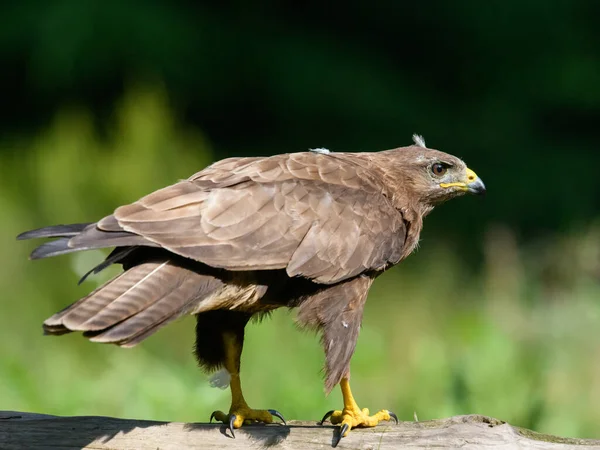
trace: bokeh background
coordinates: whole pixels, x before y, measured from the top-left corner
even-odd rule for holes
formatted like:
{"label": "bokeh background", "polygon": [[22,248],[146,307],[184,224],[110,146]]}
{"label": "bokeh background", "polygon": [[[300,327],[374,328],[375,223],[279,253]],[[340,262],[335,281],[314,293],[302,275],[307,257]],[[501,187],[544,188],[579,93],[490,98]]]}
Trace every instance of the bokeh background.
{"label": "bokeh background", "polygon": [[[420,251],[377,280],[371,292],[352,369],[354,390],[361,406],[393,409],[403,421],[480,412],[543,432],[576,437],[600,437],[600,55],[600,2],[582,0],[370,2],[281,2],[101,1],[55,0],[51,2],[24,0],[0,5],[0,321],[0,409],[69,415],[99,415],[177,421],[206,421],[213,410],[229,408],[229,392],[211,388],[192,358],[193,317],[172,325],[130,350],[90,343],[76,335],[43,338],[40,322],[119,271],[117,267],[77,286],[78,277],[105,255],[99,251],[31,263],[26,259],[35,244],[13,240],[20,231],[50,224],[90,221],[110,213],[117,206],[192,174],[215,160],[233,155],[265,155],[324,147],[337,151],[376,151],[410,144],[412,132],[425,135],[428,145],[463,157],[488,185],[488,197],[456,199],[427,217]],[[242,374],[248,402],[255,407],[279,409],[287,418],[318,420],[325,411],[342,405],[338,390],[324,397],[320,371],[323,357],[316,335],[295,329],[293,312],[278,311],[270,321],[248,327]]]}

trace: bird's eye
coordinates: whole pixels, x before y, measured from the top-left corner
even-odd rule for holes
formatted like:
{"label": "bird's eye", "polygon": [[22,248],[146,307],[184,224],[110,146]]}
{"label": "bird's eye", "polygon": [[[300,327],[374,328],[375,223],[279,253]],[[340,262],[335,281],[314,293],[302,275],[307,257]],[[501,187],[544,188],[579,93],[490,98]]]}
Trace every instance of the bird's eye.
{"label": "bird's eye", "polygon": [[444,165],[440,163],[436,163],[432,165],[431,170],[435,176],[441,176],[445,174],[447,170],[447,167]]}

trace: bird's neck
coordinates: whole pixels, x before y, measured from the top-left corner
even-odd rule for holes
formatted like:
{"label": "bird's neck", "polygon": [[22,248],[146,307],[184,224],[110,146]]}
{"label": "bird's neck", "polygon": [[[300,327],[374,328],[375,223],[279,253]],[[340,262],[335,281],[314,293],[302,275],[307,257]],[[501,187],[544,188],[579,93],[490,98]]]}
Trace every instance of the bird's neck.
{"label": "bird's neck", "polygon": [[417,247],[421,230],[423,225],[423,218],[433,210],[433,206],[419,201],[420,196],[415,194],[411,189],[413,182],[411,171],[398,162],[399,153],[393,150],[373,153],[352,153],[354,162],[366,168],[376,176],[372,179],[378,180],[378,187],[386,197],[390,199],[393,206],[401,213],[406,225],[407,233],[401,259],[405,258]]}
{"label": "bird's neck", "polygon": [[421,208],[404,208],[402,212],[403,218],[405,222],[407,230],[406,231],[406,237],[401,259],[408,257],[418,246],[420,235],[423,225],[423,217],[430,212],[430,209],[426,211]]}

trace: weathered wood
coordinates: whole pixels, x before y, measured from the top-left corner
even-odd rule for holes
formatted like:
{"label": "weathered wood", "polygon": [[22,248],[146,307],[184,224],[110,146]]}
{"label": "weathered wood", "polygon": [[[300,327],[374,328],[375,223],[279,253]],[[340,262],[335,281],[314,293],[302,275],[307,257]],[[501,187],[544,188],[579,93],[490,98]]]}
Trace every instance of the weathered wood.
{"label": "weathered wood", "polygon": [[[273,447],[283,449],[309,449],[330,448],[338,442],[337,427],[320,426],[313,422],[302,422],[292,421],[287,425],[250,425],[236,431],[236,439],[232,439],[227,429],[222,425],[199,423],[176,423],[120,419],[105,417],[61,417],[38,414],[5,411],[0,413],[0,448],[4,450],[21,449],[99,449],[103,450],[112,449],[200,449],[223,448],[227,449]],[[431,421],[381,425],[373,429],[355,429],[336,446],[341,449],[429,448],[496,449],[565,449],[600,448],[600,440],[569,439],[543,435],[515,427],[498,420],[478,415],[466,415]]]}

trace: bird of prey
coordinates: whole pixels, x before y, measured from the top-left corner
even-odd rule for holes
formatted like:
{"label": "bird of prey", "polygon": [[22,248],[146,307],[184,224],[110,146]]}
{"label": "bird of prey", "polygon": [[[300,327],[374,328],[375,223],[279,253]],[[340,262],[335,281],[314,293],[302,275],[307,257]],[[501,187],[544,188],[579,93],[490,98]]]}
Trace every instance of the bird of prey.
{"label": "bird of prey", "polygon": [[250,422],[271,423],[278,411],[250,409],[243,397],[240,380],[240,360],[246,323],[279,307],[297,308],[298,324],[319,330],[325,355],[325,387],[327,392],[340,383],[343,396],[343,409],[325,414],[333,424],[339,424],[342,437],[354,427],[373,427],[380,421],[398,419],[386,409],[370,416],[368,410],[359,408],[350,391],[350,361],[355,349],[368,290],[376,277],[408,256],[416,248],[425,217],[437,204],[466,193],[484,194],[484,183],[457,157],[425,147],[422,137],[414,136],[415,145],[379,152],[350,153],[332,152],[325,149],[263,157],[240,157],[221,160],[190,177],[115,210],[97,222],[46,227],[21,234],[18,239],[57,238],[36,248],[31,255],[32,260],[84,250],[115,247],[106,260],[89,272],[96,273],[112,264],[122,264],[123,272],[83,298],[47,319],[43,326],[45,334],[58,335],[78,330],[91,341],[132,347],[185,313],[197,316],[195,353],[201,367],[210,373],[219,370],[231,387],[232,402],[228,412],[215,411],[211,417],[228,424],[231,430]]}

